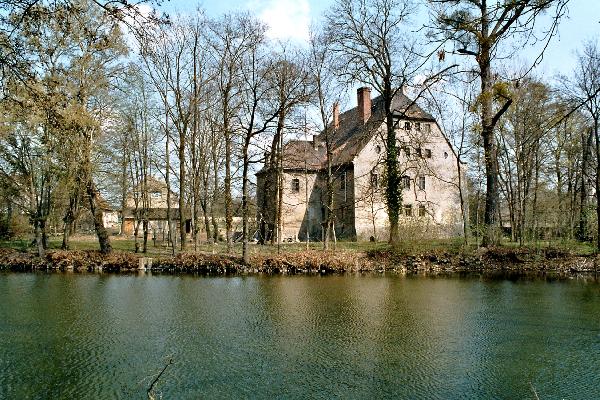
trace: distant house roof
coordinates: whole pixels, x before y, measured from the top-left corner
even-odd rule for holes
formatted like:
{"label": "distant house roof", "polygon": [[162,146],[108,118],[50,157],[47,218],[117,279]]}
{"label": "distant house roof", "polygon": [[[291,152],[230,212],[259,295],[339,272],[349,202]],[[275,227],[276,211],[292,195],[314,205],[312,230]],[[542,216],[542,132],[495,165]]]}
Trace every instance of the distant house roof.
{"label": "distant house roof", "polygon": [[[365,124],[359,123],[358,112],[358,106],[339,114],[339,127],[335,132],[330,124],[329,128],[333,153],[332,165],[341,165],[352,162],[381,126],[385,119],[384,100],[382,95],[371,100],[371,116]],[[283,156],[283,169],[317,171],[326,168],[326,151],[324,143],[324,132],[314,138],[313,142],[297,140],[290,141],[284,145]],[[435,118],[421,108],[412,100],[399,91],[392,100],[392,110],[399,118],[435,122]]]}
{"label": "distant house roof", "polygon": [[[148,175],[146,179],[147,179],[147,187],[148,193],[159,192],[166,192],[167,186],[165,181],[155,178],[154,176]],[[142,180],[126,195],[130,198],[133,198],[133,193],[142,190],[143,184]],[[178,201],[178,194],[171,190],[170,193],[171,197],[171,201],[176,202]]]}
{"label": "distant house roof", "polygon": [[109,203],[103,196],[99,195],[98,194],[97,201],[97,205],[100,210],[108,212],[109,211],[113,211],[116,209],[109,204]]}

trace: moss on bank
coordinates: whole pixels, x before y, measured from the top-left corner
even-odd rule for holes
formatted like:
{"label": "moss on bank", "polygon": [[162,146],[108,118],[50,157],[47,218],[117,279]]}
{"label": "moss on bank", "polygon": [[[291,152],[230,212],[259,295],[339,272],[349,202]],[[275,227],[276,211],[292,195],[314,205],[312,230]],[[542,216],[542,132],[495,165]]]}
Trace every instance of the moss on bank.
{"label": "moss on bank", "polygon": [[[206,252],[190,253],[181,253],[175,256],[160,256],[152,259],[151,271],[169,273],[232,274],[266,273],[270,274],[327,273],[339,273],[377,271],[450,273],[455,272],[554,272],[563,274],[594,273],[599,271],[600,257],[588,255],[583,256],[558,248],[535,249],[502,247],[482,250],[435,248],[421,251],[381,247],[369,250],[307,251],[286,252],[279,254],[255,254],[251,257],[249,265],[245,265],[240,257],[226,254],[214,254]],[[95,250],[49,251],[44,259],[28,252],[5,248],[0,250],[0,270],[19,271],[45,270],[50,271],[80,271],[131,272],[139,269],[142,255],[128,252],[115,252],[106,256]]]}

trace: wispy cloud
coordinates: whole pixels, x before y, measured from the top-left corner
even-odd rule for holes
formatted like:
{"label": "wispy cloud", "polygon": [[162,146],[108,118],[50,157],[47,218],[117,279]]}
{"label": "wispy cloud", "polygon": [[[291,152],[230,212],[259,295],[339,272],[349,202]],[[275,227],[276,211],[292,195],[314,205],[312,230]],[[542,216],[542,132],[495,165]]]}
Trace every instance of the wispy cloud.
{"label": "wispy cloud", "polygon": [[309,38],[310,12],[310,6],[308,0],[266,0],[264,1],[252,1],[251,6],[254,11],[269,27],[267,34],[270,38],[283,40],[290,39],[302,42],[307,42]]}

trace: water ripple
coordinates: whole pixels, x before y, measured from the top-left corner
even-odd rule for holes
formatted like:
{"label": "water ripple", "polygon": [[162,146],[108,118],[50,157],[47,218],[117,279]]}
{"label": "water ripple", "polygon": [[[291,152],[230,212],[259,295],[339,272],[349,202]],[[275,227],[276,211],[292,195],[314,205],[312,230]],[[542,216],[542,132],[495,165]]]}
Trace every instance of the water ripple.
{"label": "water ripple", "polygon": [[175,361],[160,380],[157,389],[168,399],[220,398],[224,399],[285,398],[343,399],[360,398],[460,399],[483,398],[532,398],[532,385],[541,398],[600,398],[600,383],[597,372],[600,361],[600,287],[575,281],[562,283],[489,281],[470,279],[418,279],[394,277],[289,277],[207,278],[151,276],[4,274],[0,276],[0,398],[39,399],[101,399],[144,398],[147,387],[170,357]]}

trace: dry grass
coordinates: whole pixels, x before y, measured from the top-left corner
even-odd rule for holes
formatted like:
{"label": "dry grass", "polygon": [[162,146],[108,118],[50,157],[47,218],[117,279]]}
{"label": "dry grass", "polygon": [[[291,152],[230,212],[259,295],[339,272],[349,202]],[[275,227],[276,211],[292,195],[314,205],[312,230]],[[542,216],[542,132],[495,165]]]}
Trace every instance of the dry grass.
{"label": "dry grass", "polygon": [[241,259],[241,244],[235,244],[233,253],[228,253],[225,244],[203,244],[194,251],[192,243],[189,251],[172,256],[169,249],[151,246],[147,254],[133,253],[134,244],[132,240],[113,240],[114,252],[108,255],[100,254],[94,241],[84,238],[72,241],[74,251],[49,250],[43,260],[36,256],[33,248],[6,242],[0,246],[0,268],[14,271],[49,270],[101,271],[112,272],[132,271],[138,269],[140,257],[153,257],[152,270],[176,273],[200,273],[217,274],[240,273],[332,273],[384,270],[407,271],[472,271],[495,270],[533,270],[596,271],[599,259],[585,254],[578,254],[577,250],[553,246],[541,247],[520,247],[506,246],[483,250],[457,240],[405,241],[395,248],[383,243],[359,242],[338,242],[335,250],[324,251],[320,243],[310,244],[307,251],[305,243],[287,243],[280,246],[250,245],[250,261],[247,266]]}

